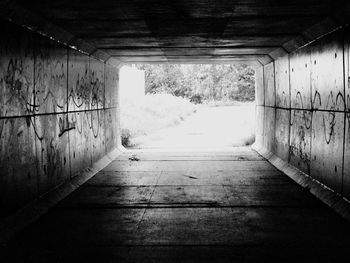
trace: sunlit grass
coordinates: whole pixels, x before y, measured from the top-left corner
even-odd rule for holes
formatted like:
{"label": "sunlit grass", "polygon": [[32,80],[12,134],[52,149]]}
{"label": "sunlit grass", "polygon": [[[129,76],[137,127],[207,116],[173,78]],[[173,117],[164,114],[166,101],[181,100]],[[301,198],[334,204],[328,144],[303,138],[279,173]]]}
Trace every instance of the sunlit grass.
{"label": "sunlit grass", "polygon": [[146,95],[140,98],[124,100],[121,106],[121,112],[122,144],[125,146],[133,146],[132,139],[141,136],[149,135],[150,134],[161,129],[179,124],[182,121],[187,117],[196,111],[196,106],[185,99],[167,94],[155,94],[153,95]]}

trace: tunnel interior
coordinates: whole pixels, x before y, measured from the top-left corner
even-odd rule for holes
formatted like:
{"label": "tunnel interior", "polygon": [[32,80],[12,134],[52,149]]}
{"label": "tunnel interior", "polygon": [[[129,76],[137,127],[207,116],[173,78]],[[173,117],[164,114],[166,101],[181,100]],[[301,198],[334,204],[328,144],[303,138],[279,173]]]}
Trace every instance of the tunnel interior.
{"label": "tunnel interior", "polygon": [[242,62],[254,65],[256,72],[256,120],[257,124],[255,149],[267,156],[273,156],[296,168],[324,187],[335,192],[340,199],[345,200],[350,197],[349,57],[349,32],[347,21],[349,7],[346,2],[322,0],[299,0],[284,2],[273,0],[263,2],[254,0],[226,1],[197,0],[168,2],[155,0],[99,1],[56,1],[42,0],[33,2],[8,0],[1,2],[0,81],[0,189],[1,219],[5,219],[61,186],[74,181],[81,174],[120,147],[118,84],[118,70],[123,63],[225,63]]}

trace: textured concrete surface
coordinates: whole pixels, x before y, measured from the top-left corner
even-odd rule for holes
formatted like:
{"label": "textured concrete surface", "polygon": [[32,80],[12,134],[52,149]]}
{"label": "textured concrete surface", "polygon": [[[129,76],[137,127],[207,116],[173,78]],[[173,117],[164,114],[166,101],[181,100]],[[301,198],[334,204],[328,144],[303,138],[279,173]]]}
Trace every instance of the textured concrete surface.
{"label": "textured concrete surface", "polygon": [[278,107],[282,107],[286,108],[290,107],[290,85],[289,81],[290,73],[290,60],[288,55],[283,57],[282,57],[275,61],[275,74],[276,96],[276,104],[274,104]]}
{"label": "textured concrete surface", "polygon": [[[117,96],[117,71],[103,62],[115,58],[119,61],[204,62],[248,61],[262,66],[257,73],[257,142],[334,190],[342,197],[350,198],[349,137],[349,56],[348,3],[333,1],[297,0],[293,2],[244,0],[233,4],[229,1],[178,1],[171,3],[156,0],[108,1],[11,1],[1,2],[0,14],[5,20],[0,22],[2,36],[0,42],[0,185],[0,217],[5,217],[49,190],[70,179],[104,155],[118,143],[118,102],[110,97]],[[101,174],[106,187],[102,191],[93,185],[84,187],[69,198],[33,228],[35,238],[31,240],[30,229],[24,239],[35,249],[21,252],[19,256],[42,256],[42,261],[55,256],[64,259],[80,255],[79,251],[92,258],[91,245],[95,246],[100,258],[115,257],[142,260],[152,252],[153,259],[178,261],[185,258],[213,261],[270,259],[273,246],[275,261],[314,261],[318,259],[331,262],[346,254],[343,248],[347,246],[348,228],[328,210],[319,208],[298,190],[276,184],[286,197],[269,185],[271,178],[265,176],[263,181],[252,179],[252,175],[275,171],[264,161],[251,159],[230,161],[228,156],[212,160],[187,157],[183,162],[178,156],[160,161],[155,156],[148,161],[131,163],[127,160],[113,164]],[[111,179],[116,174],[130,174],[139,175],[129,177],[122,187],[112,185],[120,179]],[[248,183],[242,176],[235,180],[226,176],[238,173],[250,174]],[[206,174],[202,190],[199,183],[185,183]],[[111,209],[119,201],[123,210]],[[48,248],[36,253],[35,245]],[[247,187],[234,187],[235,182],[244,183]],[[180,174],[185,176],[167,178],[162,176]],[[209,177],[210,173],[217,174],[216,180]],[[96,248],[94,241],[104,245]],[[107,200],[108,207],[100,207]],[[57,220],[54,228],[50,220]],[[142,177],[142,172],[147,172],[147,178]],[[74,50],[62,44],[67,42]],[[155,187],[159,182],[164,188]],[[74,246],[68,250],[65,244]]]}
{"label": "textured concrete surface", "polygon": [[264,134],[263,132],[264,140],[264,145],[268,150],[273,151],[275,150],[275,134],[276,116],[276,112],[274,108],[272,107],[265,107],[264,112]]}
{"label": "textured concrete surface", "polygon": [[278,156],[284,160],[287,161],[289,160],[290,146],[290,116],[291,111],[283,109],[276,109],[276,113],[275,134],[275,151]]}
{"label": "textured concrete surface", "polygon": [[[296,108],[300,109],[309,110],[311,109],[311,77],[310,66],[311,62],[310,53],[310,47],[306,47],[290,55],[290,93],[291,99],[290,97],[291,102],[290,104],[292,108]],[[284,83],[285,86],[289,85],[286,78],[287,83]]]}
{"label": "textured concrete surface", "polygon": [[[315,198],[305,189],[296,184],[249,148],[240,148],[235,151],[213,152],[129,152],[125,153],[69,196],[42,218],[16,237],[0,250],[2,254],[2,262],[70,262],[74,260],[84,261],[123,262],[254,262],[260,261],[277,262],[331,262],[335,260],[349,260],[350,256],[347,252],[349,245],[350,225]],[[139,161],[130,161],[129,157],[137,157]]]}
{"label": "textured concrete surface", "polygon": [[[315,41],[311,45],[306,46],[263,67],[264,77],[263,87],[265,96],[264,110],[260,105],[256,108],[259,115],[264,111],[264,138],[258,138],[257,143],[275,154],[283,160],[287,161],[345,198],[349,198],[349,139],[348,135],[349,89],[348,77],[349,49],[348,39],[349,33],[347,29],[340,29]],[[271,73],[272,65],[275,65],[275,78]],[[262,101],[263,97],[260,91],[258,101]],[[259,136],[262,128],[257,130]],[[275,87],[270,83],[276,82]],[[274,93],[276,98],[273,102]]]}
{"label": "textured concrete surface", "polygon": [[264,67],[260,67],[255,70],[255,85],[256,89],[255,96],[255,102],[256,106],[255,113],[255,142],[260,145],[263,145],[264,139],[264,120],[265,112],[264,114],[265,106],[264,108],[265,103],[265,99],[264,78]]}
{"label": "textured concrete surface", "polygon": [[275,67],[274,63],[270,63],[264,67],[264,99],[265,97],[264,104],[266,106],[275,106],[276,101],[276,97],[275,78]]}
{"label": "textured concrete surface", "polygon": [[[28,21],[18,18],[18,10],[10,4],[5,4],[7,17],[13,20],[28,24],[35,28],[39,28],[49,35],[61,37],[82,49],[86,48],[88,52],[103,53],[119,60],[132,62],[136,61],[185,62],[189,60],[199,62],[209,60],[218,62],[233,61],[247,61],[265,64],[272,61],[277,55],[292,51],[337,28],[341,22],[345,24],[348,9],[345,0],[341,4],[337,1],[294,0],[293,2],[284,2],[276,0],[265,2],[254,0],[242,0],[237,2],[205,0],[177,1],[170,3],[159,0],[146,1],[142,0],[121,1],[117,3],[111,0],[102,2],[94,1],[54,1],[40,0],[33,3],[23,0],[19,0],[15,2],[29,11],[25,13]],[[30,19],[28,12],[42,19]],[[46,22],[51,24],[47,28],[41,25]],[[49,32],[52,27],[55,32]],[[86,42],[92,46],[86,46]]]}
{"label": "textured concrete surface", "polygon": [[69,48],[58,42],[5,21],[0,21],[0,25],[3,35],[0,41],[0,203],[1,207],[0,218],[8,216],[27,204],[63,183],[67,182],[81,171],[87,168],[116,147],[119,141],[117,116],[118,112],[117,95],[117,69],[85,54]]}

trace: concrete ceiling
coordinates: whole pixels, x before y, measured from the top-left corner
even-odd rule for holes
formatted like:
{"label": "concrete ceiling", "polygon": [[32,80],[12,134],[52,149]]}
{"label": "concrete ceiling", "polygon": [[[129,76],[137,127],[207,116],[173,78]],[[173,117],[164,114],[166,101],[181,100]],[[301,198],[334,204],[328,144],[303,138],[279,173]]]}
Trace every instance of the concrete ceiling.
{"label": "concrete ceiling", "polygon": [[[62,0],[58,1],[46,0],[29,1],[25,0],[18,0],[17,3],[36,15],[74,35],[78,39],[90,43],[100,51],[122,61],[186,62],[191,61],[216,61],[220,62],[233,61],[258,61],[263,64],[274,58],[274,54],[279,54],[287,52],[310,41],[314,34],[323,34],[325,30],[331,30],[339,25],[336,10],[339,10],[339,2],[332,0],[290,0],[286,1],[276,0],[184,0],[177,1],[165,0],[117,0],[100,1],[78,0]],[[322,30],[316,25],[325,23]]]}

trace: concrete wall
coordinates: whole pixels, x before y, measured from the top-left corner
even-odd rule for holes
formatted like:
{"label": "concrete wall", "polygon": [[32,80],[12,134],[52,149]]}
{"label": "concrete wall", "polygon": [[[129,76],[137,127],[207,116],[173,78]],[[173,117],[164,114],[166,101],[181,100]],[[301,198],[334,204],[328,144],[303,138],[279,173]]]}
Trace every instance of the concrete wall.
{"label": "concrete wall", "polygon": [[257,74],[257,105],[256,109],[258,125],[257,132],[257,143],[275,154],[279,157],[295,166],[315,179],[349,199],[350,195],[350,117],[349,60],[349,43],[347,39],[350,35],[347,29],[341,29],[316,41],[311,44],[258,69]]}
{"label": "concrete wall", "polygon": [[1,30],[0,47],[0,203],[0,218],[10,214],[61,184],[68,181],[117,146],[119,142],[118,130],[117,69],[78,51],[69,48],[52,40],[15,25],[1,21],[0,26]]}
{"label": "concrete wall", "polygon": [[136,67],[123,65],[120,69],[119,72],[119,92],[121,104],[124,100],[129,100],[135,98],[141,98],[146,95],[145,94],[145,72],[146,71],[137,69]]}

